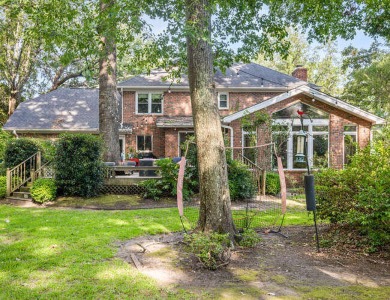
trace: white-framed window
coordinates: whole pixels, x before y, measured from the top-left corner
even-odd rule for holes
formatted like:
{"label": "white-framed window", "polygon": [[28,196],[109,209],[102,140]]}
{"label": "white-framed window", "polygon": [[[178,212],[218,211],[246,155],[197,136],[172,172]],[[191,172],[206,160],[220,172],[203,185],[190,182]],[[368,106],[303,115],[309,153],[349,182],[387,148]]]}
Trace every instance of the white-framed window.
{"label": "white-framed window", "polygon": [[[314,119],[312,120],[304,119],[303,129],[307,134],[307,157],[310,167],[315,169],[324,168],[329,166],[329,120],[323,119]],[[287,170],[298,170],[306,168],[306,164],[299,163],[295,161],[295,156],[297,149],[297,135],[301,129],[300,120],[296,119],[288,121],[284,119],[274,119],[273,122],[284,126],[288,126],[289,134],[287,140],[284,144],[279,142],[283,147],[279,151],[281,152],[283,165]],[[277,138],[277,133],[273,133],[273,139]]]}
{"label": "white-framed window", "polygon": [[219,92],[218,95],[218,108],[222,110],[226,110],[229,109],[229,94],[226,92]]}
{"label": "white-framed window", "polygon": [[163,114],[163,93],[159,92],[150,93],[146,92],[140,92],[136,93],[136,114]]}
{"label": "white-framed window", "polygon": [[152,152],[152,136],[150,135],[137,135],[137,151],[142,152]]}
{"label": "white-framed window", "polygon": [[349,164],[353,155],[356,154],[357,148],[357,126],[355,125],[345,125],[344,127],[344,131],[343,136],[344,134],[343,144],[344,142],[343,149],[343,164],[344,166]]}

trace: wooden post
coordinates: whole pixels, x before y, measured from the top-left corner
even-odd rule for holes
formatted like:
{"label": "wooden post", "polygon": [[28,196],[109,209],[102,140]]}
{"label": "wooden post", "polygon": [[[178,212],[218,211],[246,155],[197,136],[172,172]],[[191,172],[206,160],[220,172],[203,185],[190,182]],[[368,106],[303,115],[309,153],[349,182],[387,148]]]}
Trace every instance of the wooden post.
{"label": "wooden post", "polygon": [[36,170],[40,170],[38,174],[37,173],[39,179],[40,176],[41,178],[41,169],[40,171],[41,165],[41,152],[39,151],[37,152],[36,165]]}
{"label": "wooden post", "polygon": [[7,168],[6,173],[6,195],[8,198],[11,194],[11,181],[12,183],[11,173],[9,168]]}
{"label": "wooden post", "polygon": [[264,170],[266,169],[262,170],[262,195],[265,196],[266,192],[266,170]]}
{"label": "wooden post", "polygon": [[35,180],[35,170],[33,169],[30,170],[30,176],[32,184]]}

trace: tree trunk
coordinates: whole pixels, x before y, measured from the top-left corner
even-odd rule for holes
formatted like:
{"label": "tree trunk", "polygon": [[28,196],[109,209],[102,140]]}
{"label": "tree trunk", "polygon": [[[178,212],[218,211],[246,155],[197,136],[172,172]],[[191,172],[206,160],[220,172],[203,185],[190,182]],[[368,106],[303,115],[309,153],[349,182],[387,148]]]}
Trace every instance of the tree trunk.
{"label": "tree trunk", "polygon": [[105,147],[104,160],[107,161],[116,162],[120,160],[119,137],[119,92],[117,91],[116,74],[116,43],[115,39],[116,25],[110,17],[110,12],[115,4],[115,0],[100,0],[101,23],[100,24],[101,47],[99,65],[99,127],[100,133],[104,141]]}
{"label": "tree trunk", "polygon": [[207,9],[209,5],[209,0],[186,0],[186,14],[187,24],[193,24],[191,34],[187,36],[188,73],[195,132],[197,147],[200,188],[200,214],[198,222],[198,229],[202,231],[214,231],[222,233],[230,233],[232,238],[236,231],[232,218],[230,196],[227,177],[227,168],[224,144],[219,113],[216,104],[216,95],[213,76],[213,57],[210,42],[203,39],[205,31],[208,38],[211,39],[211,13]]}
{"label": "tree trunk", "polygon": [[17,100],[15,96],[16,95],[11,94],[9,98],[8,105],[8,116],[11,116],[14,112],[16,108]]}

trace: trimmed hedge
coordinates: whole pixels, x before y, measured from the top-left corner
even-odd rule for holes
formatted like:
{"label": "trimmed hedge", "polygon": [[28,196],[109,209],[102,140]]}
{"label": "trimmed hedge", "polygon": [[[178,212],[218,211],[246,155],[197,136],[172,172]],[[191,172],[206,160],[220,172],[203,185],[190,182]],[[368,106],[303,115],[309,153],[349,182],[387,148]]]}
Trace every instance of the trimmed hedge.
{"label": "trimmed hedge", "polygon": [[52,201],[56,199],[57,192],[57,188],[54,179],[46,178],[41,178],[36,180],[33,184],[31,188],[31,195],[33,200],[38,203],[44,203],[48,201]]}
{"label": "trimmed hedge", "polygon": [[56,151],[55,160],[56,183],[58,188],[58,193],[67,196],[71,196],[92,197],[98,195],[103,184],[104,174],[104,168],[102,160],[103,143],[100,137],[86,134],[63,134],[60,137]]}
{"label": "trimmed hedge", "polygon": [[42,150],[38,143],[31,139],[25,138],[18,139],[13,139],[8,141],[5,148],[4,155],[4,162],[6,168],[12,168],[16,166],[37,152]]}

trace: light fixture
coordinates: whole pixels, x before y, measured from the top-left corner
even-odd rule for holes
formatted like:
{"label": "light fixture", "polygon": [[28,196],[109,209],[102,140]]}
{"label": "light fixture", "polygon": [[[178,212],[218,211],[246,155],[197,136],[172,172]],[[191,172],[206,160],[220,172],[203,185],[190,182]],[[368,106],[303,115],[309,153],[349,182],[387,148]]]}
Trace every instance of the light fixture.
{"label": "light fixture", "polygon": [[297,137],[297,152],[295,156],[295,162],[298,163],[305,163],[305,147],[306,135],[305,133],[302,129],[298,132]]}

